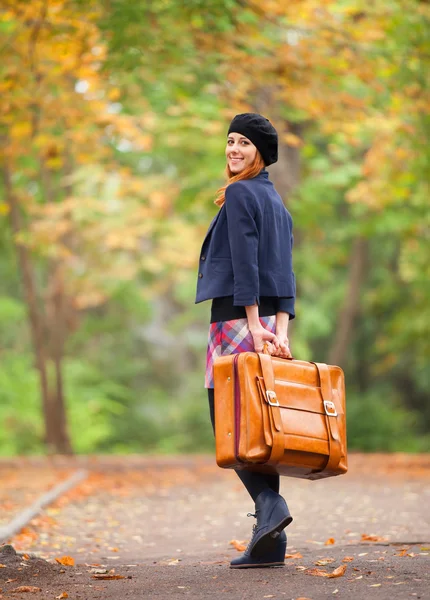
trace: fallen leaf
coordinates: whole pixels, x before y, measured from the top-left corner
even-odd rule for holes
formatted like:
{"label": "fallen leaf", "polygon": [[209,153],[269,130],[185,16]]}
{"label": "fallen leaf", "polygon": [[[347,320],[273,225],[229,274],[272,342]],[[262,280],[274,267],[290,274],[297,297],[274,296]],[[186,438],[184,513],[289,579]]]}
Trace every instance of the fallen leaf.
{"label": "fallen leaf", "polygon": [[361,541],[366,541],[375,542],[386,541],[386,538],[379,536],[374,535],[362,534],[361,537]]}
{"label": "fallen leaf", "polygon": [[339,589],[336,589],[331,593],[336,594],[339,592]]}
{"label": "fallen leaf", "polygon": [[298,552],[297,553],[291,554],[286,554],[285,557],[287,559],[299,559],[304,557]]}
{"label": "fallen leaf", "polygon": [[403,548],[400,552],[395,554],[395,556],[398,556],[403,557],[407,554],[410,547],[406,547],[408,548]]}
{"label": "fallen leaf", "polygon": [[376,583],[378,584],[373,584],[369,586],[371,587],[379,587],[383,584],[379,583]]}
{"label": "fallen leaf", "polygon": [[430,547],[421,547],[420,550],[423,551],[429,551],[430,549]]}
{"label": "fallen leaf", "polygon": [[321,559],[315,562],[314,564],[318,566],[325,566],[335,561],[335,559],[331,558],[323,558],[325,559]]}
{"label": "fallen leaf", "polygon": [[333,572],[329,573],[321,569],[314,568],[312,569],[307,569],[306,574],[314,576],[318,576],[330,578],[335,578],[343,576],[348,566],[344,565],[340,565],[342,566],[337,567]]}
{"label": "fallen leaf", "polygon": [[121,575],[107,574],[103,575],[99,574],[100,575],[92,575],[92,578],[99,580],[112,580],[125,579],[126,577]]}
{"label": "fallen leaf", "polygon": [[26,593],[24,592],[32,593],[36,593],[42,591],[41,588],[36,587],[32,586],[20,586],[11,590],[10,589],[10,593]]}
{"label": "fallen leaf", "polygon": [[93,568],[88,571],[92,574],[104,574],[108,573],[108,570],[106,568],[102,569],[103,568]]}
{"label": "fallen leaf", "polygon": [[267,595],[263,596],[263,598],[272,598],[275,596],[273,595]]}
{"label": "fallen leaf", "polygon": [[232,540],[228,543],[231,545],[237,550],[240,552],[242,552],[246,550],[246,547],[243,542],[239,542],[238,540]]}
{"label": "fallen leaf", "polygon": [[365,556],[369,553],[365,552],[363,553],[358,554],[359,557]]}
{"label": "fallen leaf", "polygon": [[324,544],[325,545],[331,545],[335,544],[335,539],[333,538],[329,538],[329,540],[328,538]]}
{"label": "fallen leaf", "polygon": [[342,562],[350,562],[354,560],[354,557],[348,556],[347,556],[342,559]]}
{"label": "fallen leaf", "polygon": [[0,564],[0,568],[6,568],[6,565],[2,564]]}
{"label": "fallen leaf", "polygon": [[74,566],[75,563],[73,558],[69,556],[64,556],[60,558],[55,558],[56,562],[63,565],[64,566]]}
{"label": "fallen leaf", "polygon": [[11,583],[17,581],[17,578],[13,578],[15,579],[9,579],[4,583]]}
{"label": "fallen leaf", "polygon": [[56,598],[57,600],[61,600],[69,597],[67,592],[63,592],[58,596]]}
{"label": "fallen leaf", "polygon": [[29,560],[30,558],[30,556],[26,553],[22,555],[22,558],[25,560]]}

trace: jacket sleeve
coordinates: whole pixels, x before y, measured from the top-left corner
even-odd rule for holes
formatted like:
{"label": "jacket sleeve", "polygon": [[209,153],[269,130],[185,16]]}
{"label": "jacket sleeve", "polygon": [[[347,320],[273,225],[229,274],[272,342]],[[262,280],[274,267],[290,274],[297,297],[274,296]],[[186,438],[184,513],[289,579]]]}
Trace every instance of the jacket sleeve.
{"label": "jacket sleeve", "polygon": [[[294,289],[294,296],[288,297],[280,297],[278,305],[278,311],[283,312],[287,312],[290,316],[290,320],[295,319],[295,304],[296,288],[295,275],[292,271],[292,277]],[[292,252],[293,246],[293,234],[291,232],[290,246]],[[292,220],[290,224],[292,230]]]}
{"label": "jacket sleeve", "polygon": [[256,210],[256,200],[245,185],[241,182],[236,182],[226,187],[225,200],[229,243],[231,252],[234,281],[234,291],[233,306],[249,306],[259,302],[259,279],[258,256],[259,234],[255,218]]}

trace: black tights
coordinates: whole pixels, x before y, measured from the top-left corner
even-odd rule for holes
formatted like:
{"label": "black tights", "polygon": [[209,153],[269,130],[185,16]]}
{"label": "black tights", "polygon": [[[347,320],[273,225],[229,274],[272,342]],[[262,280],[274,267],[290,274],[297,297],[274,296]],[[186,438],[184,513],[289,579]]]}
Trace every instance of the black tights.
{"label": "black tights", "polygon": [[[235,470],[254,502],[259,494],[263,491],[270,488],[279,494],[279,475],[275,474],[265,474],[243,470]],[[208,394],[210,414],[211,421],[214,432],[215,432],[214,401],[214,389],[208,389]]]}

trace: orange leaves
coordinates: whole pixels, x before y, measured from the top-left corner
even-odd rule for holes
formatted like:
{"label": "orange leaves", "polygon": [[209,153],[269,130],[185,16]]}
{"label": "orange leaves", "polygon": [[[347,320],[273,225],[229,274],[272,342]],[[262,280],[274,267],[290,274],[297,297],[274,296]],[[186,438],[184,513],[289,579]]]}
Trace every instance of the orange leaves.
{"label": "orange leaves", "polygon": [[232,540],[228,543],[234,547],[237,551],[242,552],[246,550],[246,546],[244,542],[240,542],[237,540]]}
{"label": "orange leaves", "polygon": [[9,593],[33,593],[42,592],[41,588],[40,588],[33,586],[20,586],[9,591]]}
{"label": "orange leaves", "polygon": [[302,554],[298,552],[297,552],[293,554],[286,554],[285,557],[287,559],[299,559],[303,558]]}
{"label": "orange leaves", "polygon": [[316,561],[314,564],[318,566],[325,566],[334,562],[336,560],[332,558],[324,558]]}
{"label": "orange leaves", "polygon": [[58,596],[57,595],[56,600],[61,600],[65,599],[69,597],[67,592],[63,592]]}
{"label": "orange leaves", "polygon": [[338,567],[335,570],[330,573],[327,572],[321,569],[315,568],[306,570],[305,573],[308,575],[324,577],[329,578],[337,578],[342,576],[345,574],[347,567],[346,565],[342,565]]}
{"label": "orange leaves", "polygon": [[324,545],[334,545],[335,543],[335,539],[331,537],[332,538],[327,539]]}
{"label": "orange leaves", "polygon": [[56,562],[64,566],[74,566],[75,563],[73,558],[69,556],[64,556],[60,558],[55,558]]}
{"label": "orange leaves", "polygon": [[386,541],[386,538],[379,536],[374,535],[362,534],[361,537],[361,541],[377,542]]}
{"label": "orange leaves", "polygon": [[126,577],[121,575],[113,574],[94,574],[96,575],[92,575],[93,580],[94,579],[101,580],[114,580],[125,579]]}

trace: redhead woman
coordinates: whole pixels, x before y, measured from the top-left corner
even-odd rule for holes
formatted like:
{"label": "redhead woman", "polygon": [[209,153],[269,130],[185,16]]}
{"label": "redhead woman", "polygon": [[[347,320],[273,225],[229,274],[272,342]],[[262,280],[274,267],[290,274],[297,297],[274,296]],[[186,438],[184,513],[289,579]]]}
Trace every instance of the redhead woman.
{"label": "redhead woman", "polygon": [[[215,431],[214,404],[213,361],[219,356],[248,351],[262,352],[265,343],[270,354],[286,358],[291,357],[288,336],[289,321],[294,318],[295,280],[292,268],[292,218],[270,180],[266,167],[278,160],[278,137],[275,129],[268,119],[259,114],[246,113],[235,116],[229,127],[225,152],[228,183],[219,190],[215,203],[220,207],[204,239],[200,256],[196,303],[212,299],[206,367],[205,386],[208,390],[209,406],[212,425]],[[238,475],[254,502],[256,520],[250,542],[244,554],[230,563],[232,568],[283,566],[287,542],[284,529],[292,520],[285,500],[279,493],[279,475],[237,470]]]}

